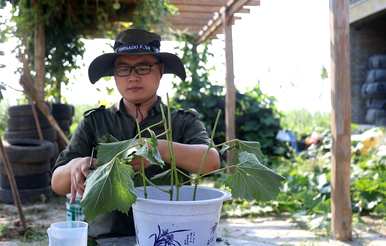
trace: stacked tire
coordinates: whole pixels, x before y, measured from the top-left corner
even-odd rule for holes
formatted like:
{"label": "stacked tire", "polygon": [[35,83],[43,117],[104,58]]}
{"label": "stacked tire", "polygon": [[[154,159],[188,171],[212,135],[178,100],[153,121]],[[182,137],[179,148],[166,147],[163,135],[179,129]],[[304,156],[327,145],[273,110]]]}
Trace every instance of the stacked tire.
{"label": "stacked tire", "polygon": [[[42,141],[34,139],[12,139],[10,140],[4,141],[4,148],[13,170],[20,197],[22,202],[26,203],[43,200],[49,197],[51,193],[50,184],[50,175],[51,165],[50,161],[55,152],[53,143],[45,140]],[[5,169],[4,164],[0,161],[0,201],[4,203],[13,203],[13,199],[9,181]]]}
{"label": "stacked tire", "polygon": [[365,83],[364,82],[361,88],[361,93],[362,97],[366,100],[366,114],[365,121],[370,124],[381,126],[386,125],[386,54],[377,54],[369,57],[368,62],[368,70]]}
{"label": "stacked tire", "polygon": [[[70,129],[75,111],[74,107],[73,105],[57,103],[53,103],[55,104],[52,104],[52,114],[65,134],[68,136],[70,135]],[[63,139],[58,138],[57,141],[59,149],[59,151],[62,151],[66,146],[66,144],[61,140]]]}
{"label": "stacked tire", "polygon": [[[4,139],[23,139],[27,138],[32,139],[39,139],[38,133],[34,118],[31,103],[26,105],[22,105],[12,106],[8,108],[8,113],[9,117],[7,127],[7,129],[4,134]],[[43,114],[36,108],[37,113],[44,140],[55,142],[57,138],[56,131],[52,128],[47,120]]]}
{"label": "stacked tire", "polygon": [[[8,120],[7,129],[4,134],[4,138],[7,140],[20,139],[39,139],[37,127],[35,121],[31,104],[26,104],[24,105],[18,105],[9,107],[8,110],[9,119]],[[54,163],[59,152],[57,141],[57,134],[55,130],[49,123],[45,116],[41,113],[37,107],[36,108],[40,127],[42,131],[43,139],[52,142],[54,145],[54,153],[51,160],[51,164]],[[51,105],[49,108],[51,109]]]}

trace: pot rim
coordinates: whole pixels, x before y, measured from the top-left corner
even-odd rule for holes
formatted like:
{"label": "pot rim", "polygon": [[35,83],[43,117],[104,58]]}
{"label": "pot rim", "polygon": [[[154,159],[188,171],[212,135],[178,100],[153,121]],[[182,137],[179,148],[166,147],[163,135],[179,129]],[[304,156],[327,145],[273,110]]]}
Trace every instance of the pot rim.
{"label": "pot rim", "polygon": [[[137,197],[137,201],[144,202],[159,204],[180,205],[196,205],[212,203],[219,202],[223,202],[231,199],[232,197],[231,193],[228,192],[221,189],[203,186],[199,186],[198,185],[197,190],[210,190],[222,193],[222,196],[211,199],[199,200],[180,201],[160,200],[148,198]],[[193,190],[194,186],[188,185],[184,185],[180,187],[184,187],[189,188]],[[164,188],[168,188],[171,186],[167,185],[160,185],[157,187]],[[140,187],[135,187],[135,190],[143,190],[143,186],[138,186]],[[156,189],[158,189],[154,187],[150,186],[149,187]]]}

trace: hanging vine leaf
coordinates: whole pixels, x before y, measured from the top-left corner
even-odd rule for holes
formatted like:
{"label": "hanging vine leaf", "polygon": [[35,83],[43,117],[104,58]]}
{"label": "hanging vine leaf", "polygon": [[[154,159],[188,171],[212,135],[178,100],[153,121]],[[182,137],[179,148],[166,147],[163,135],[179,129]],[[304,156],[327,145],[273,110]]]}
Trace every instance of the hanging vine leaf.
{"label": "hanging vine leaf", "polygon": [[86,188],[81,203],[86,219],[90,221],[94,219],[97,215],[117,210],[123,213],[127,213],[132,204],[136,201],[136,196],[134,192],[134,186],[132,178],[134,172],[130,165],[123,164],[120,159],[114,157],[111,161],[99,167],[86,178]]}
{"label": "hanging vine leaf", "polygon": [[226,179],[226,185],[230,187],[232,191],[232,198],[240,198],[249,200],[253,200],[253,199],[262,201],[269,200],[275,198],[278,192],[284,178],[262,164],[256,156],[255,154],[249,153],[244,151],[244,152],[239,153],[239,160],[240,164],[237,167],[235,172]]}

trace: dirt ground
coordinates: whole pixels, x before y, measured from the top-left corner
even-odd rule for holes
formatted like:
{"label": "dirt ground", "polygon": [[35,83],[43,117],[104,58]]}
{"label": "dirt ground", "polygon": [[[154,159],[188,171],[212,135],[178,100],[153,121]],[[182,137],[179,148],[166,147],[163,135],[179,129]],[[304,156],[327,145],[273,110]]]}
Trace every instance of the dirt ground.
{"label": "dirt ground", "polygon": [[[386,245],[386,222],[381,219],[366,217],[361,217],[361,222],[354,224],[353,236],[354,240],[349,243],[345,243],[332,240],[305,229],[290,217],[264,217],[251,219],[241,218],[228,218],[221,221],[218,233],[218,245],[224,246],[233,245],[241,245],[250,246],[260,245],[264,246],[269,245],[368,245],[372,246],[381,245]],[[30,205],[22,206],[29,228],[26,233],[21,233],[18,229],[20,225],[18,214],[15,206],[11,205],[0,204],[0,246],[7,245],[47,245],[47,237],[46,230],[51,223],[65,220],[65,199],[61,197],[53,197],[48,201]]]}

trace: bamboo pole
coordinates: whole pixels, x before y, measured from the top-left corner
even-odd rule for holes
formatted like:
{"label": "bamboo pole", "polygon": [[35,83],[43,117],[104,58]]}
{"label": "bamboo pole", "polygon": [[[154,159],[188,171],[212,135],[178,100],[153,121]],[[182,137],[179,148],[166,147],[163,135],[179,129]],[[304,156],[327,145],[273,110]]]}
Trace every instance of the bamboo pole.
{"label": "bamboo pole", "polygon": [[17,208],[23,230],[26,231],[27,228],[25,219],[22,208],[20,197],[17,186],[14,176],[13,170],[9,161],[6,151],[5,151],[2,139],[0,137],[0,152],[3,164],[5,168],[6,174],[7,174],[11,189],[13,200]]}
{"label": "bamboo pole", "polygon": [[332,162],[331,177],[332,189],[331,194],[332,200],[331,204],[332,218],[332,231],[333,235],[336,239],[345,241],[352,239],[352,215],[350,195],[350,172],[351,150],[351,92],[350,69],[349,29],[349,0],[331,0],[330,5],[331,57],[331,88],[332,110],[331,124],[332,138]]}

